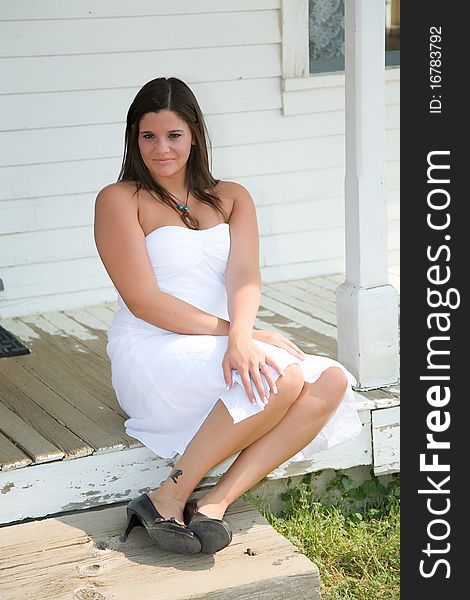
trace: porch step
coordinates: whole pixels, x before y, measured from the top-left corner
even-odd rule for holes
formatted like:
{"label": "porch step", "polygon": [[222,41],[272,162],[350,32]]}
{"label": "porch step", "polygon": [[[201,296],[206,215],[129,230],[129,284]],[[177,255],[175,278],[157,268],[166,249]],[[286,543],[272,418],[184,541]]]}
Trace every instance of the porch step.
{"label": "porch step", "polygon": [[320,581],[318,568],[286,539],[272,528],[267,521],[250,503],[241,498],[230,506],[225,517],[233,529],[233,540],[229,546],[214,555],[182,555],[163,552],[157,548],[143,527],[134,528],[125,544],[118,539],[126,524],[126,503],[7,526],[0,528],[0,568],[2,572],[0,587],[2,600],[125,600],[132,598],[157,598],[161,600],[217,599],[226,600],[266,600],[289,599],[320,600]]}

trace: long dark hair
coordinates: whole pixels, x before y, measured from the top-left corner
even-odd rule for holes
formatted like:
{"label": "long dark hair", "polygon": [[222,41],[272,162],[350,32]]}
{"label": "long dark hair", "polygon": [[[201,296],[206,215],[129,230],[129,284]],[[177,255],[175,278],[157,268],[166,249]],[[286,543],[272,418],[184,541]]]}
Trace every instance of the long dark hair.
{"label": "long dark hair", "polygon": [[139,123],[144,114],[167,109],[175,112],[187,123],[193,135],[193,142],[186,167],[186,185],[195,198],[219,211],[225,220],[221,201],[214,189],[219,182],[210,173],[206,138],[210,141],[202,112],[192,91],[183,81],[174,77],[159,77],[148,82],[140,89],[129,108],[127,115],[124,154],[118,181],[134,181],[137,185],[136,193],[142,188],[152,194],[158,200],[176,211],[190,229],[199,229],[198,219],[187,211],[180,212],[173,196],[154,180],[142,159],[138,145]]}

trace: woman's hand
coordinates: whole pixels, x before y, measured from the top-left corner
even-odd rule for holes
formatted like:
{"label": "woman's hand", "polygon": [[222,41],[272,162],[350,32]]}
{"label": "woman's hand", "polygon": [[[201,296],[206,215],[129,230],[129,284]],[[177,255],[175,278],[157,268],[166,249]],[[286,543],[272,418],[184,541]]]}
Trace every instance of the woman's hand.
{"label": "woman's hand", "polygon": [[227,349],[222,362],[222,366],[224,374],[224,378],[228,389],[232,384],[232,370],[238,370],[240,374],[246,393],[252,403],[256,403],[256,399],[252,387],[250,375],[261,397],[266,404],[268,401],[260,374],[261,373],[265,376],[270,388],[274,393],[278,393],[277,387],[274,379],[267,365],[271,366],[278,371],[281,376],[285,374],[283,370],[274,359],[265,354],[253,341],[250,335],[237,335],[231,337],[229,336]]}
{"label": "woman's hand", "polygon": [[257,330],[253,329],[252,338],[261,341],[271,344],[284,349],[293,355],[303,360],[305,359],[305,353],[292,342],[289,339],[274,331],[268,330]]}

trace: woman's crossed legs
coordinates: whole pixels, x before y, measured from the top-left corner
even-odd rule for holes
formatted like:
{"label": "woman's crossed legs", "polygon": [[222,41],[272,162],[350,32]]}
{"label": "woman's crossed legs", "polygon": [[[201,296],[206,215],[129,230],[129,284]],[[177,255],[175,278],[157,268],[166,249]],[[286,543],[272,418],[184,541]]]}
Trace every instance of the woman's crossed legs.
{"label": "woman's crossed legs", "polygon": [[160,487],[149,495],[162,516],[166,518],[173,516],[182,524],[184,506],[192,492],[204,476],[213,468],[236,453],[241,452],[232,464],[215,485],[198,501],[198,510],[211,517],[222,518],[229,505],[278,466],[302,449],[317,435],[341,401],[348,386],[347,377],[339,367],[331,367],[325,370],[317,381],[312,384],[305,382],[301,367],[296,363],[285,368],[285,376],[277,378],[278,394],[270,393],[269,402],[262,411],[235,424],[223,402],[219,400],[187,447],[170,474]]}

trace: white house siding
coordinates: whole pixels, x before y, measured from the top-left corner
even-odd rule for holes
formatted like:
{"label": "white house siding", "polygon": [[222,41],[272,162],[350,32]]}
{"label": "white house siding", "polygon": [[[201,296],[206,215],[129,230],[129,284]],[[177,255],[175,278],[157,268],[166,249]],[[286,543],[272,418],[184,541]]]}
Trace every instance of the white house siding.
{"label": "white house siding", "polygon": [[[239,181],[251,191],[257,207],[261,238],[261,266],[265,282],[335,272],[344,269],[344,87],[327,75],[306,107],[302,94],[283,97],[280,0],[176,0],[170,3],[157,0],[67,0],[2,0],[0,10],[0,165],[0,276],[6,289],[0,292],[0,317],[10,317],[48,310],[67,309],[115,299],[115,290],[98,257],[93,237],[93,208],[97,190],[116,179],[121,165],[126,111],[137,91],[147,81],[158,76],[178,76],[187,82],[194,91],[207,118],[213,145],[213,173],[219,178]],[[389,196],[390,262],[398,261],[399,125],[399,69],[387,77],[386,183]]]}

